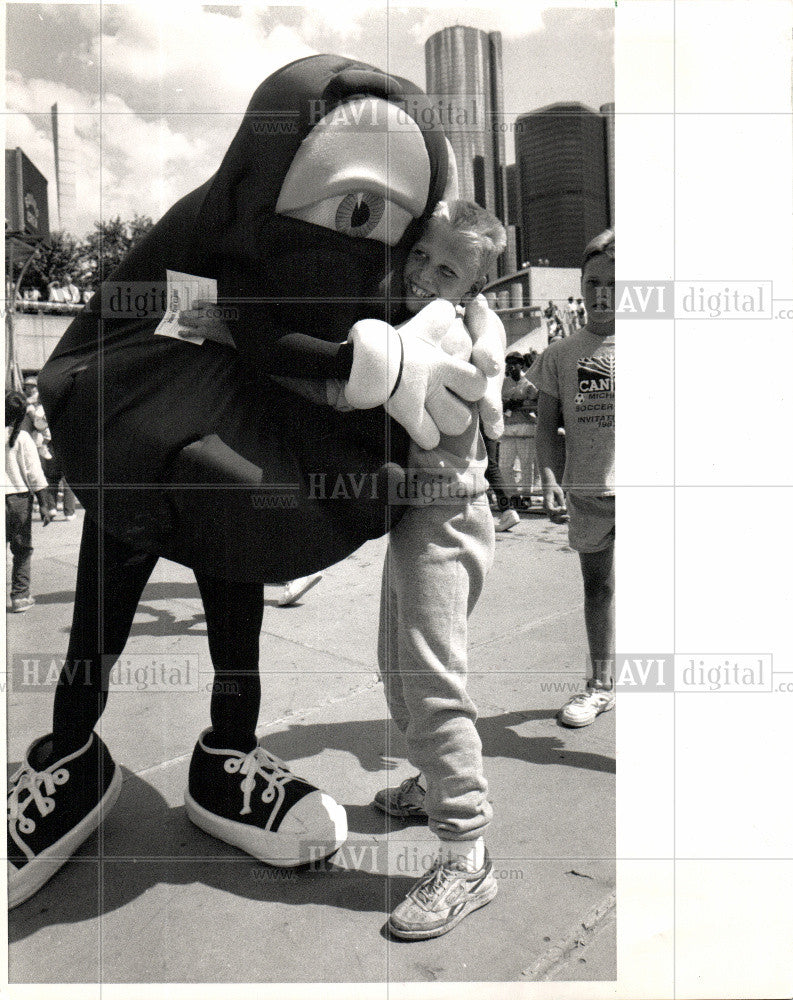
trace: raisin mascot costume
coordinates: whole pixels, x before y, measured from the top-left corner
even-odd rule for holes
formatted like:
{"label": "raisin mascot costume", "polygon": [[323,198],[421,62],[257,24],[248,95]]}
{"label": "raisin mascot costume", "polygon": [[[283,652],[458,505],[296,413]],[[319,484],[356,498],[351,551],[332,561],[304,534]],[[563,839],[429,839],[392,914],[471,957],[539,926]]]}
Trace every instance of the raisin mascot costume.
{"label": "raisin mascot costume", "polygon": [[[211,725],[198,739],[191,761],[185,802],[190,819],[205,831],[273,865],[292,866],[337,849],[346,837],[346,811],[325,792],[300,779],[256,742],[261,692],[258,665],[264,583],[279,583],[327,567],[388,530],[399,509],[388,504],[406,462],[408,435],[426,448],[462,429],[458,396],[478,400],[485,389],[481,372],[441,351],[421,327],[450,323],[448,310],[428,307],[399,332],[399,278],[406,252],[454,178],[453,154],[440,129],[425,127],[427,98],[408,82],[342,57],[321,55],[290,63],[260,84],[215,177],[177,202],[99,289],[86,310],[71,324],[39,377],[40,392],[66,475],[86,510],[67,660],[55,693],[52,733],[35,740],[10,784],[8,858],[10,906],[33,896],[98,825],[121,791],[121,772],[94,728],[105,706],[109,671],[124,648],[141,594],[159,556],[193,568],[205,610],[209,647],[217,680],[211,699]],[[213,279],[234,344],[193,343],[154,334],[164,309],[120,311],[126,295],[166,288],[166,270]],[[341,380],[351,411],[311,403],[278,379]],[[339,478],[365,487],[330,496]]]}

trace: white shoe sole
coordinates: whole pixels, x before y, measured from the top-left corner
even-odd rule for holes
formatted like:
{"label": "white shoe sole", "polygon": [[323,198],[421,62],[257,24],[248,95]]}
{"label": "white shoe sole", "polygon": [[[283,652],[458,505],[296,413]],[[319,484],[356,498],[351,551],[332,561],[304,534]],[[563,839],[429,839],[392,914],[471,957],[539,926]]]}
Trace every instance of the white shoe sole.
{"label": "white shoe sole", "polygon": [[318,828],[296,832],[277,832],[265,831],[255,826],[227,819],[205,809],[193,799],[188,790],[185,794],[185,805],[189,819],[204,832],[245,852],[261,861],[277,867],[295,867],[326,858],[337,851],[347,839],[347,817],[344,808],[324,792],[313,792],[295,804],[285,818],[287,824],[291,818],[296,819],[295,810],[306,800],[318,794],[325,813]]}
{"label": "white shoe sole", "polygon": [[293,604],[319,583],[322,578],[322,574],[317,574],[316,576],[307,578],[302,586],[294,591],[285,591],[284,595],[278,600],[278,607],[286,607]]}
{"label": "white shoe sole", "polygon": [[600,710],[592,717],[584,720],[576,721],[566,718],[561,709],[559,715],[559,721],[568,728],[581,728],[592,724],[596,719],[600,715],[615,709],[616,699],[608,705]]}
{"label": "white shoe sole", "polygon": [[8,881],[9,909],[16,907],[34,895],[66,863],[82,844],[101,823],[116,801],[121,790],[123,779],[121,768],[115,764],[114,775],[106,792],[95,808],[78,824],[58,841],[19,870],[7,861]]}

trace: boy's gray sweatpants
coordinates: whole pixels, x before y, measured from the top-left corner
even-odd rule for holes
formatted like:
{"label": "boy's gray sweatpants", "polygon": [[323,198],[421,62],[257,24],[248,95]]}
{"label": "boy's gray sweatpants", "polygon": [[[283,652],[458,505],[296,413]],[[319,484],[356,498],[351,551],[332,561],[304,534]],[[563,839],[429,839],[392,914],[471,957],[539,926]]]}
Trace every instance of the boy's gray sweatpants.
{"label": "boy's gray sweatpants", "polygon": [[391,533],[384,568],[381,594],[378,659],[390,714],[407,740],[409,761],[424,774],[427,787],[425,803],[430,829],[443,840],[471,840],[480,836],[492,818],[482,764],[481,743],[475,727],[477,711],[466,691],[467,663],[467,619],[479,597],[485,576],[492,565],[495,545],[493,520],[485,494],[469,501],[439,502],[423,507],[411,507]]}

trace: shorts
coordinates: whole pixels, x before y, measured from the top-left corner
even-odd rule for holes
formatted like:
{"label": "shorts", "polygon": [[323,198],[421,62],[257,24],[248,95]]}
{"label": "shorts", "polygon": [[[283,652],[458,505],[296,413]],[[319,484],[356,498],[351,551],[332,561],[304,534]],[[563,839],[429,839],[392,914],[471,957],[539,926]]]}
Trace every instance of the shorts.
{"label": "shorts", "polygon": [[569,543],[572,548],[580,553],[593,553],[605,550],[615,542],[615,496],[591,496],[584,494],[568,492],[566,498],[569,520]]}

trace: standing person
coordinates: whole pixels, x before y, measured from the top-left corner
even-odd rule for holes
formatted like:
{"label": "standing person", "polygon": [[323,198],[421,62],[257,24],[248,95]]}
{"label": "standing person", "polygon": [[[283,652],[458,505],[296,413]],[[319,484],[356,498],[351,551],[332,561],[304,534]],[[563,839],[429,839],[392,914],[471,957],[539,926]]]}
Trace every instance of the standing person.
{"label": "standing person", "polygon": [[[534,385],[526,378],[524,370],[525,364],[523,356],[517,352],[512,352],[506,356],[506,373],[502,390],[505,427],[504,435],[500,443],[500,456],[501,466],[512,480],[510,486],[519,484],[531,490],[531,472],[534,456],[533,440],[528,434],[526,425],[532,422],[530,411],[531,406],[536,403],[537,391]],[[516,482],[514,470],[516,458],[520,467],[520,479]]]}
{"label": "standing person", "polygon": [[69,304],[80,304],[81,300],[81,293],[79,287],[75,284],[72,275],[66,275],[64,279],[63,289],[64,297],[64,301]]}
{"label": "standing person", "polygon": [[552,300],[549,300],[547,305],[543,311],[543,315],[545,319],[547,336],[549,340],[555,333],[558,324],[561,325],[561,317],[558,308]]}
{"label": "standing person", "polygon": [[34,374],[25,378],[23,385],[23,390],[27,399],[27,418],[23,426],[30,434],[36,445],[43,470],[48,482],[50,498],[49,506],[54,512],[58,506],[59,489],[63,487],[63,518],[68,521],[75,520],[76,497],[63,476],[62,466],[53,449],[49,428],[44,409],[39,399],[37,378]]}
{"label": "standing person", "polygon": [[56,303],[61,304],[66,303],[65,292],[59,279],[53,279],[48,285],[48,301],[51,303]]}
{"label": "standing person", "polygon": [[495,523],[495,531],[500,532],[505,532],[520,523],[520,517],[516,509],[511,506],[511,497],[507,492],[507,486],[499,464],[500,458],[500,441],[488,436],[483,426],[482,433],[487,455],[487,465],[485,476],[490,488],[495,496],[500,514]]}
{"label": "standing person", "polygon": [[52,520],[53,512],[50,507],[46,481],[35,445],[30,435],[22,426],[27,413],[27,401],[24,395],[12,391],[5,394],[6,445],[5,454],[6,484],[6,535],[12,554],[11,610],[15,613],[25,612],[36,602],[30,593],[31,556],[33,551],[31,529],[34,492],[38,500],[44,526]]}
{"label": "standing person", "polygon": [[[564,509],[566,491],[570,546],[579,552],[585,595],[585,617],[591,673],[585,692],[570,699],[560,710],[559,719],[565,726],[578,727],[589,725],[598,715],[614,708],[615,699],[612,667],[615,653],[614,578],[615,513],[615,331],[614,304],[615,238],[613,230],[607,230],[585,247],[582,269],[582,285],[588,317],[587,326],[571,338],[547,348],[533,372],[540,393],[537,432],[537,453],[541,471],[545,509],[553,516]],[[554,472],[558,428],[563,415],[566,435],[566,459],[561,487]]]}
{"label": "standing person", "polygon": [[[373,800],[378,808],[397,816],[415,815],[425,815],[436,838],[436,861],[392,912],[387,925],[396,937],[413,940],[437,937],[449,931],[470,912],[493,900],[498,890],[483,838],[492,817],[476,725],[477,709],[466,692],[468,619],[477,601],[494,556],[494,527],[486,496],[487,455],[479,428],[479,404],[463,404],[472,414],[467,429],[458,435],[442,435],[437,447],[427,450],[410,445],[407,486],[410,506],[390,533],[381,591],[378,661],[390,714],[407,741],[408,759],[421,773],[396,789],[382,789]],[[403,277],[408,311],[415,315],[436,297],[470,305],[465,316],[485,307],[483,298],[476,299],[507,239],[503,225],[490,213],[471,202],[440,203],[407,258]],[[467,335],[454,352],[457,357],[478,356]],[[504,346],[491,344],[490,364],[496,366]]]}
{"label": "standing person", "polygon": [[570,336],[576,330],[576,324],[577,312],[573,295],[568,297],[563,310],[563,314],[564,336]]}

